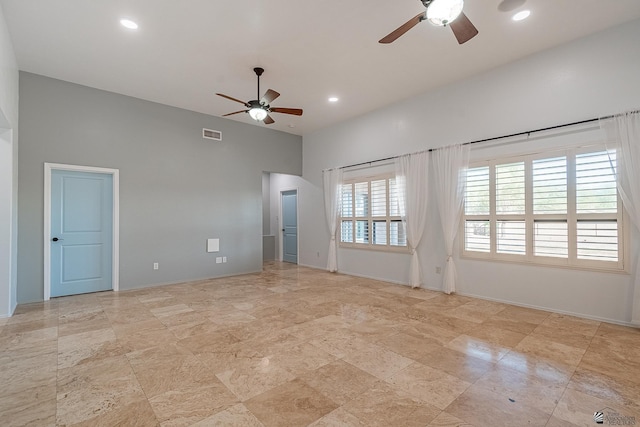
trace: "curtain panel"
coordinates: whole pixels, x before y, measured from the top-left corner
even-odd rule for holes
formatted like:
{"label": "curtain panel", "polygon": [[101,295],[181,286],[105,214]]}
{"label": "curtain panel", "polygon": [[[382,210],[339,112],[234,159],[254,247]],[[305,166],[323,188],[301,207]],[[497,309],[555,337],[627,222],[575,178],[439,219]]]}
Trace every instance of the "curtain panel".
{"label": "curtain panel", "polygon": [[[617,181],[618,191],[622,200],[624,207],[637,230],[640,230],[640,112],[636,111],[617,115],[610,119],[601,120],[601,126],[606,130],[608,141],[612,141],[617,151],[618,166],[617,175]],[[636,263],[632,312],[632,323],[640,326],[640,254]]]}
{"label": "curtain panel", "polygon": [[415,288],[422,284],[422,278],[417,249],[423,234],[426,223],[428,192],[429,151],[413,154],[401,156],[395,159],[396,177],[396,183],[398,190],[398,207],[406,233],[407,243],[411,253],[410,270],[410,285]]}
{"label": "curtain panel", "polygon": [[469,162],[470,146],[458,144],[435,150],[432,154],[436,195],[447,257],[443,280],[443,289],[445,293],[449,294],[456,291],[457,273],[453,258],[453,247],[461,219],[466,182],[465,177]]}
{"label": "curtain panel", "polygon": [[337,242],[336,237],[338,226],[338,220],[341,210],[341,188],[343,171],[339,168],[332,169],[323,171],[323,177],[325,213],[330,236],[330,241],[328,251],[327,270],[330,272],[336,272],[338,268],[337,263]]}

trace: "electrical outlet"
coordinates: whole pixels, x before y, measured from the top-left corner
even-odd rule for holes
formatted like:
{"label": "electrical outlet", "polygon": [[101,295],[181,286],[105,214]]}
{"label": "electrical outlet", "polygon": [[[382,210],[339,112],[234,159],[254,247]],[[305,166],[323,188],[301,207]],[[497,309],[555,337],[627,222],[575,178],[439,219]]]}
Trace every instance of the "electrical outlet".
{"label": "electrical outlet", "polygon": [[437,274],[441,274],[441,267],[437,266],[435,269],[435,273]]}
{"label": "electrical outlet", "polygon": [[216,262],[217,264],[222,263],[222,257],[216,257]]}
{"label": "electrical outlet", "polygon": [[155,262],[154,264],[153,262],[153,268],[154,270],[158,270],[159,268],[159,263]]}
{"label": "electrical outlet", "polygon": [[227,262],[227,257],[225,256],[223,257],[222,258],[222,262],[225,263]]}

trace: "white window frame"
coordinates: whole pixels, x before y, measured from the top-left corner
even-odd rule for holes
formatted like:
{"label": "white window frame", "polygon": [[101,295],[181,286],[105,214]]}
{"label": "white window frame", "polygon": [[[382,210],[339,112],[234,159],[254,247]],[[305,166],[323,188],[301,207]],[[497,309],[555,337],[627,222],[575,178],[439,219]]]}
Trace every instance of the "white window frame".
{"label": "white window frame", "polygon": [[[389,188],[390,184],[389,180],[396,178],[394,173],[385,173],[373,175],[356,177],[343,180],[341,187],[341,192],[344,185],[352,185],[352,202],[351,211],[354,216],[343,217],[341,211],[338,220],[339,246],[343,248],[352,248],[391,252],[397,252],[408,253],[409,249],[406,243],[406,233],[405,236],[405,245],[390,245],[391,240],[390,235],[392,222],[402,222],[401,216],[391,216],[390,193]],[[371,181],[385,180],[386,186],[386,216],[373,216],[371,205],[372,201],[371,192]],[[355,203],[356,205],[355,190],[355,183],[367,183],[369,196],[368,203],[367,216],[356,216]],[[373,221],[386,221],[386,244],[374,244],[372,239],[373,225]],[[356,221],[367,221],[369,229],[369,238],[367,243],[356,243]],[[342,240],[342,225],[343,221],[352,221],[352,242],[346,242]],[[342,199],[342,192],[340,196]]]}
{"label": "white window frame", "polygon": [[[507,157],[474,162],[469,165],[469,169],[485,166],[489,166],[489,181],[490,209],[488,215],[468,215],[463,211],[459,235],[461,236],[460,247],[461,257],[471,259],[521,263],[544,266],[563,267],[575,269],[627,273],[629,269],[624,256],[629,253],[627,218],[619,193],[617,197],[617,214],[576,213],[576,155],[608,150],[604,144],[587,146],[545,151],[534,154]],[[533,160],[567,156],[567,214],[533,214]],[[577,254],[577,225],[579,220],[611,220],[615,218],[618,228],[618,262],[578,259]],[[525,162],[525,213],[516,215],[496,214],[496,165],[521,162]],[[568,258],[538,256],[534,255],[534,222],[541,219],[567,220],[568,234]],[[497,253],[497,221],[506,219],[525,221],[526,239],[525,237],[526,255]],[[490,235],[490,252],[466,251],[465,224],[467,220],[489,221]],[[624,160],[617,157],[617,167],[620,171],[620,163]]]}

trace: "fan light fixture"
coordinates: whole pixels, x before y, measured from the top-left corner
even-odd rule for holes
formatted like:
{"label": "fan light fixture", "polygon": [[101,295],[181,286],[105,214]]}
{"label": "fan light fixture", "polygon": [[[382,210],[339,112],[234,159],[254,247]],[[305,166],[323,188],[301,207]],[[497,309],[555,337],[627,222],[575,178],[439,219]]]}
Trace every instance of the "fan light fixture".
{"label": "fan light fixture", "polygon": [[250,109],[248,113],[252,119],[256,120],[257,121],[261,121],[265,119],[267,115],[267,111],[262,108],[258,107],[255,107]]}
{"label": "fan light fixture", "polygon": [[445,26],[453,21],[461,14],[464,4],[464,0],[433,0],[428,6],[426,13],[427,18],[434,26]]}

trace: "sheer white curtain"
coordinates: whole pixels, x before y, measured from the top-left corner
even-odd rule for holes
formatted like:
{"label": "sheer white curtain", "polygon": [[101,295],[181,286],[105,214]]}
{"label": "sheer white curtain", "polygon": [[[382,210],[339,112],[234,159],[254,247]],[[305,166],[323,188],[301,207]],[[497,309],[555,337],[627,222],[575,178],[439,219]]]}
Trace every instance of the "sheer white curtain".
{"label": "sheer white curtain", "polygon": [[457,274],[453,258],[453,247],[461,219],[466,181],[465,176],[469,161],[469,146],[459,144],[435,150],[432,154],[436,195],[444,238],[447,257],[443,280],[445,293],[449,294],[456,291]]}
{"label": "sheer white curtain", "polygon": [[341,199],[342,169],[338,168],[323,171],[324,197],[326,219],[330,235],[330,242],[328,252],[327,270],[333,272],[337,272],[337,244],[336,237],[338,225],[338,219],[341,209]]}
{"label": "sheer white curtain", "polygon": [[[606,129],[609,141],[613,140],[617,149],[618,181],[618,190],[626,210],[638,230],[640,230],[640,111],[619,114],[611,119],[604,120],[601,124]],[[634,324],[640,325],[640,255],[636,264],[635,282],[632,315],[632,320]]]}
{"label": "sheer white curtain", "polygon": [[406,233],[407,241],[412,257],[410,263],[410,285],[417,288],[422,284],[422,280],[417,249],[423,234],[426,222],[428,191],[429,152],[420,153],[401,156],[395,159],[396,177],[396,183],[398,191],[398,198],[399,210]]}

